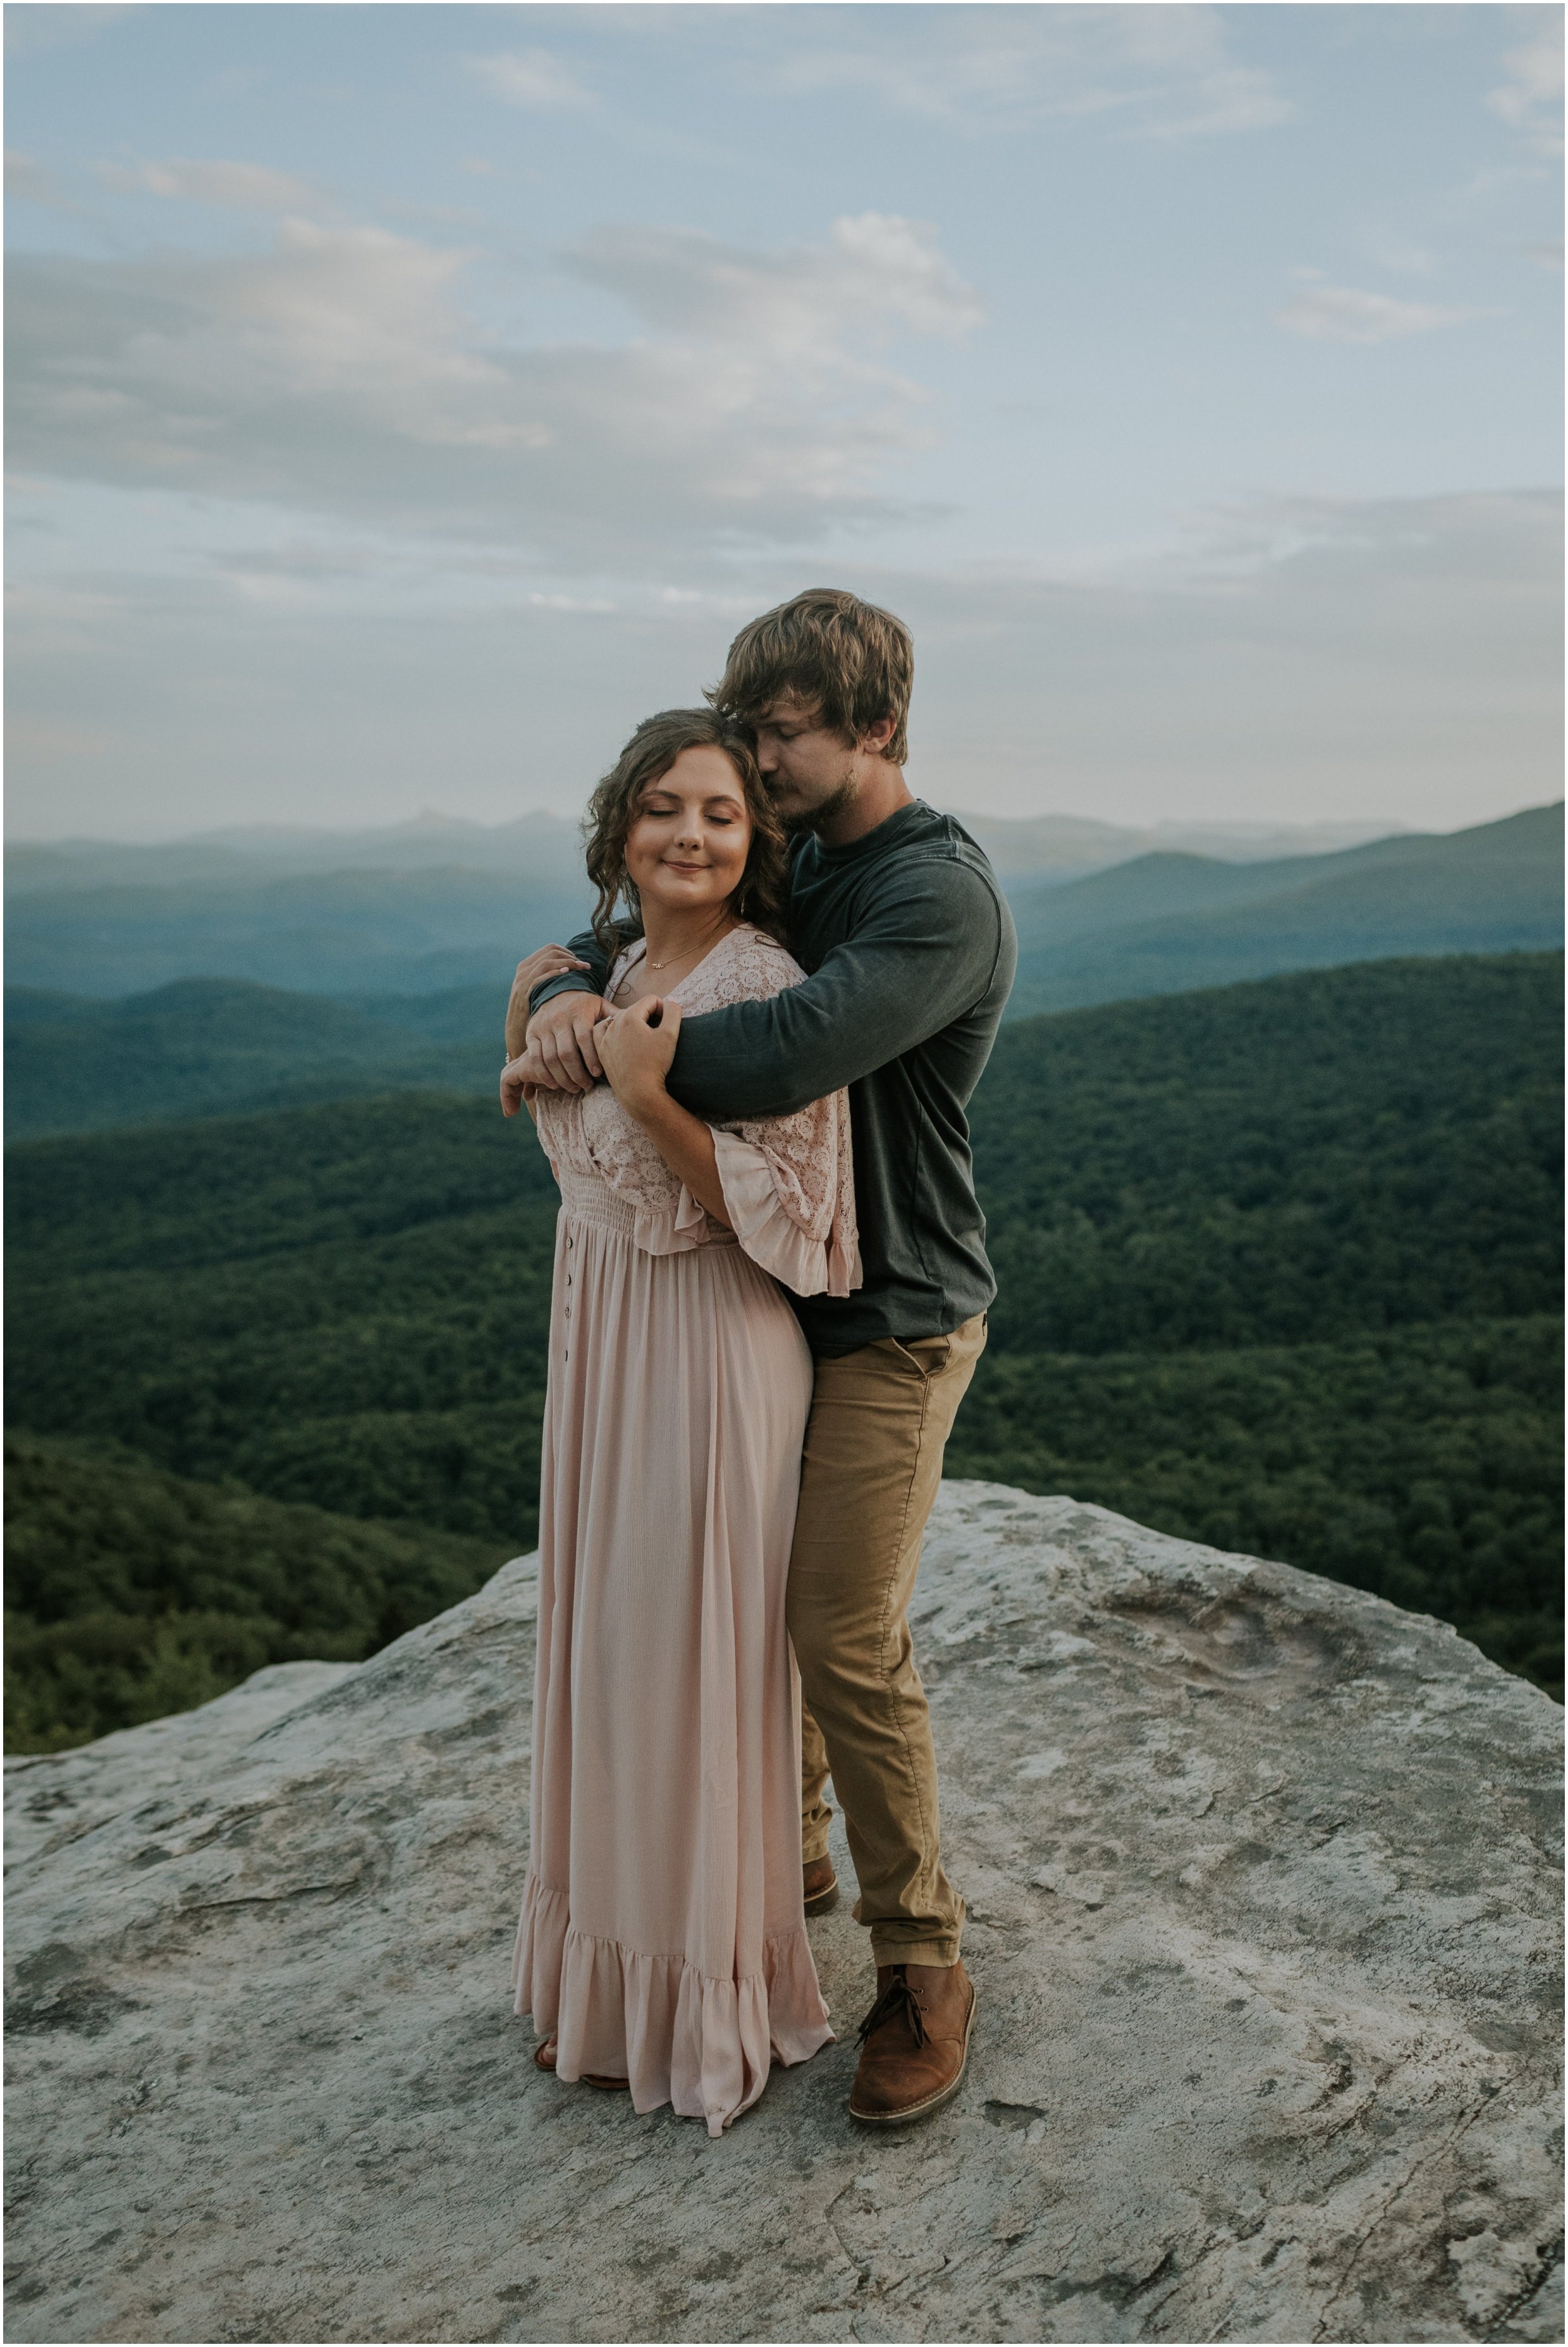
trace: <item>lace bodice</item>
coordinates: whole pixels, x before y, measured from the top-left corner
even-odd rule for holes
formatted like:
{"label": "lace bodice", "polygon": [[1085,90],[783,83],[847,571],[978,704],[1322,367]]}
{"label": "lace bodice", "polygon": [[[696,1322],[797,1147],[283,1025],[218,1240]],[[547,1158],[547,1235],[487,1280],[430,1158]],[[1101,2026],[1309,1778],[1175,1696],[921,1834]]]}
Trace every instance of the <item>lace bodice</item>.
{"label": "lace bodice", "polygon": [[[537,1096],[538,1131],[569,1206],[583,1182],[601,1184],[634,1213],[636,1244],[656,1255],[735,1238],[769,1272],[799,1293],[847,1294],[860,1280],[847,1095],[839,1091],[791,1115],[713,1126],[718,1169],[733,1234],[710,1218],[604,1082],[585,1096],[542,1091]],[[729,933],[670,994],[692,1016],[740,1000],[766,999],[800,981],[804,974],[783,947],[757,929],[744,925]],[[610,997],[647,950],[641,938],[618,957],[606,987]]]}

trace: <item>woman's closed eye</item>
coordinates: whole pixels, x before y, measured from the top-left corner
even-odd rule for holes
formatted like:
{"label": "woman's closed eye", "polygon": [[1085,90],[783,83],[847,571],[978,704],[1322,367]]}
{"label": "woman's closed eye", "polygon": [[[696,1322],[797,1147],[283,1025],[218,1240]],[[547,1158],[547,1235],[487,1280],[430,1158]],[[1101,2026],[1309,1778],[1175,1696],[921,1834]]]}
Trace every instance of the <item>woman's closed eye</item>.
{"label": "woman's closed eye", "polygon": [[[743,811],[728,802],[719,804],[703,809],[700,817],[692,818],[714,825],[732,825],[742,820]],[[644,818],[655,821],[680,821],[686,811],[680,805],[655,802],[641,810]]]}

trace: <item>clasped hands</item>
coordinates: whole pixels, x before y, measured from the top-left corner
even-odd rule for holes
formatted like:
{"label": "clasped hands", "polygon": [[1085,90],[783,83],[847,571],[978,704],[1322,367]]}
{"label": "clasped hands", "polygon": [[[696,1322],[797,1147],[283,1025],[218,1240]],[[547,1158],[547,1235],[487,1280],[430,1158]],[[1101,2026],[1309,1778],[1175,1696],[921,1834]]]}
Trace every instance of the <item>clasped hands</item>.
{"label": "clasped hands", "polygon": [[682,1016],[681,1004],[672,998],[649,995],[619,1010],[599,997],[578,993],[552,998],[531,1020],[524,1049],[503,1068],[499,1083],[503,1114],[511,1118],[542,1089],[585,1094],[603,1077],[622,1104],[631,1115],[664,1092],[664,1081],[674,1055]]}

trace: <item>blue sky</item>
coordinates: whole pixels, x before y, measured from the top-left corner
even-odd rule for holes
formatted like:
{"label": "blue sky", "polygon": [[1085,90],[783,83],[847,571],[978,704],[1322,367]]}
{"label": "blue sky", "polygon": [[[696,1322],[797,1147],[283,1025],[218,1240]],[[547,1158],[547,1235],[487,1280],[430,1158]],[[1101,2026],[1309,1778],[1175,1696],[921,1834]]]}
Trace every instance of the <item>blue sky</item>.
{"label": "blue sky", "polygon": [[377,823],[431,807],[495,822],[532,805],[573,810],[639,714],[697,696],[742,618],[807,583],[845,583],[900,610],[917,635],[912,781],[942,803],[1002,814],[1069,811],[1116,820],[1379,816],[1449,828],[1555,794],[1560,729],[1561,11],[1535,6],[12,6],[7,9],[12,835],[145,837],[241,821]]}

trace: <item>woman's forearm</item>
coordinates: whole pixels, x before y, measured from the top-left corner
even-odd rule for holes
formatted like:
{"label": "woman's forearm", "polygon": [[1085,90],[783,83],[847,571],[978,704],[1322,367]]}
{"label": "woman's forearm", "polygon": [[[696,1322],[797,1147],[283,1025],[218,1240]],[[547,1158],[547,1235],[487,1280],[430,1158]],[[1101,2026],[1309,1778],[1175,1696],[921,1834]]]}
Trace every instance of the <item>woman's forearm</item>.
{"label": "woman's forearm", "polygon": [[707,1124],[674,1102],[661,1087],[622,1099],[621,1104],[653,1142],[663,1160],[712,1219],[732,1228],[717,1169],[717,1159],[712,1131]]}

